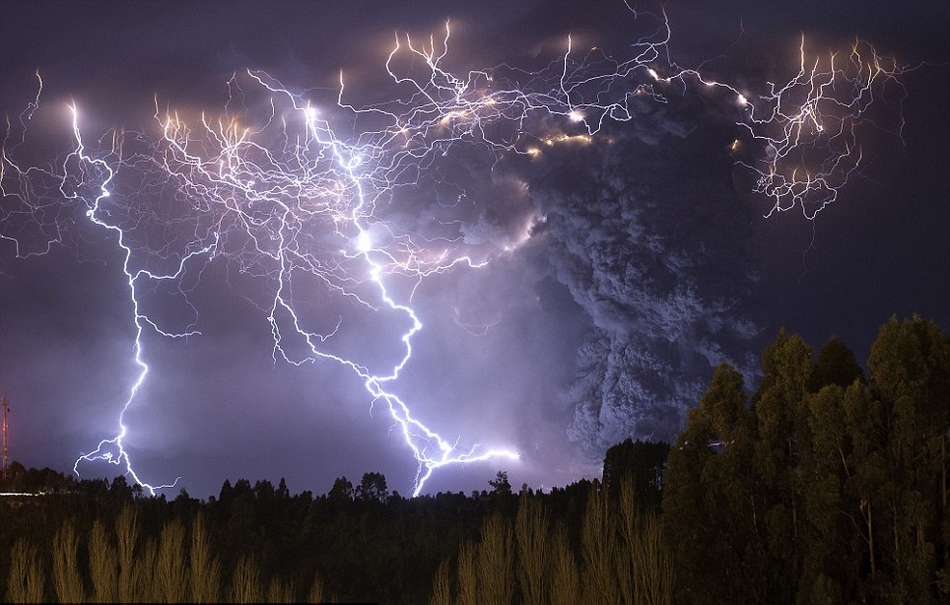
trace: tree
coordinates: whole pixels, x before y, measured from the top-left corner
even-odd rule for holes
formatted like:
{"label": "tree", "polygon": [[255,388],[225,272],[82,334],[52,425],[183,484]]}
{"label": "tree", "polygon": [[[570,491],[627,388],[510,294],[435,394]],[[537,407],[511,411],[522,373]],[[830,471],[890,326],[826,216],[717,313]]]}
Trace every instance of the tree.
{"label": "tree", "polygon": [[281,500],[285,500],[290,498],[290,493],[284,477],[281,477],[279,481],[278,487],[276,491],[276,497]]}
{"label": "tree", "polygon": [[225,479],[219,493],[218,502],[225,508],[229,506],[234,494],[234,490],[229,479]]}
{"label": "tree", "polygon": [[117,594],[119,602],[132,602],[136,600],[135,588],[136,584],[135,565],[139,539],[139,522],[136,510],[127,505],[117,517],[115,524],[117,542],[118,580]]}
{"label": "tree", "polygon": [[632,482],[637,504],[641,510],[659,511],[660,506],[664,471],[671,446],[666,442],[654,443],[628,439],[608,449],[605,456],[603,470],[603,483],[611,497],[617,497],[620,492],[620,487],[624,481]]}
{"label": "tree", "polygon": [[67,520],[57,534],[54,543],[52,551],[53,557],[53,583],[58,600],[63,603],[74,602],[82,602],[85,598],[85,592],[78,562],[78,538],[71,520]]}
{"label": "tree", "polygon": [[186,601],[190,591],[186,566],[185,545],[186,531],[180,520],[175,519],[165,524],[161,532],[157,560],[156,586],[161,601],[169,603],[178,603]]}
{"label": "tree", "polygon": [[96,520],[93,525],[88,539],[88,553],[89,569],[93,590],[92,597],[94,601],[103,603],[108,602],[115,602],[117,598],[117,562],[115,546],[111,542],[110,536],[102,522]]}
{"label": "tree", "polygon": [[45,560],[40,555],[39,549],[24,537],[19,537],[11,549],[11,558],[5,598],[12,603],[21,603],[40,602],[44,601],[45,583]]}
{"label": "tree", "polygon": [[493,493],[498,496],[506,497],[512,495],[512,489],[509,481],[507,472],[499,470],[494,479],[489,480],[489,484],[493,489]]}
{"label": "tree", "polygon": [[480,602],[505,604],[512,602],[515,584],[514,555],[514,538],[510,522],[507,517],[496,511],[484,521],[481,532],[481,540],[477,547],[475,560],[476,564]]}
{"label": "tree", "polygon": [[356,492],[356,497],[364,501],[383,502],[387,499],[389,493],[385,476],[383,474],[375,472],[366,472],[363,476],[359,487]]}
{"label": "tree", "polygon": [[355,495],[352,483],[345,477],[338,477],[334,482],[332,488],[327,494],[327,498],[331,503],[340,504],[351,503]]}
{"label": "tree", "polygon": [[800,473],[802,460],[811,455],[811,434],[805,397],[808,382],[813,374],[811,347],[798,335],[790,335],[781,329],[774,343],[765,348],[761,358],[763,377],[752,403],[755,422],[754,456],[756,532],[761,550],[759,577],[771,586],[771,593],[778,603],[793,600],[801,567],[801,553],[795,544],[803,536],[802,495],[806,482]]}
{"label": "tree", "polygon": [[888,429],[884,452],[889,480],[883,487],[890,495],[879,511],[888,527],[888,541],[881,544],[881,563],[889,573],[883,589],[898,599],[926,603],[939,597],[931,587],[938,566],[948,569],[947,539],[941,537],[948,528],[947,480],[948,440],[950,433],[950,338],[932,322],[926,322],[919,317],[900,323],[894,317],[880,329],[868,360],[873,394],[881,403]]}
{"label": "tree", "polygon": [[808,380],[808,391],[816,393],[827,385],[836,385],[846,389],[855,380],[865,383],[863,372],[857,362],[853,351],[849,348],[837,337],[832,336],[823,346],[819,353],[817,361]]}
{"label": "tree", "polygon": [[134,493],[132,487],[128,485],[128,482],[125,476],[119,475],[114,478],[110,486],[110,494],[116,502],[126,503],[133,499]]}
{"label": "tree", "polygon": [[547,541],[549,533],[549,522],[547,512],[539,499],[529,494],[527,490],[523,490],[519,498],[519,504],[515,524],[515,536],[517,547],[517,577],[521,590],[522,602],[527,605],[540,605],[549,601],[548,588],[551,580],[545,576],[548,554]]}
{"label": "tree", "polygon": [[866,433],[878,434],[880,426],[878,408],[870,398],[864,382],[858,379],[845,389],[834,382],[807,396],[808,418],[812,436],[812,451],[801,466],[804,527],[799,549],[802,553],[802,570],[798,592],[798,603],[856,601],[861,584],[862,570],[873,567],[874,526],[871,502],[878,497],[874,493],[875,456],[866,454],[874,451],[876,440],[867,440]]}
{"label": "tree", "polygon": [[753,419],[746,405],[747,399],[741,374],[729,365],[721,364],[715,370],[708,389],[701,399],[699,407],[689,411],[686,429],[681,433],[669,455],[662,503],[666,539],[677,565],[677,591],[682,601],[691,603],[762,602],[769,589],[756,581],[760,554],[756,548],[757,520],[751,476]]}
{"label": "tree", "polygon": [[195,518],[192,526],[189,565],[188,569],[191,591],[191,598],[196,603],[213,603],[219,601],[220,588],[221,566],[219,561],[211,551],[210,537],[207,531],[203,515],[199,513]]}

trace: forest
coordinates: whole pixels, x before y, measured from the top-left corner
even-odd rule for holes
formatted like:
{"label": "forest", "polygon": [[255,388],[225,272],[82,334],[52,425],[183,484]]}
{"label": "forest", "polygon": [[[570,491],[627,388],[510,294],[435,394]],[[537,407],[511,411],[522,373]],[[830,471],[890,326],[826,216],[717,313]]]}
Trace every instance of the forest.
{"label": "forest", "polygon": [[483,491],[405,497],[389,490],[383,474],[367,472],[357,484],[340,476],[327,494],[290,493],[284,481],[225,481],[218,496],[199,501],[182,490],[176,497],[148,496],[125,478],[82,480],[47,469],[28,469],[14,462],[0,484],[0,492],[26,494],[0,498],[0,596],[10,602],[368,602],[441,605],[597,603],[659,604],[798,603],[950,603],[950,507],[947,502],[950,458],[950,337],[932,322],[916,317],[882,325],[863,369],[847,345],[833,336],[816,352],[801,337],[782,331],[761,353],[761,377],[751,386],[728,364],[717,367],[701,400],[689,411],[684,428],[673,444],[627,440],[607,450],[601,480],[583,480],[545,492],[510,485],[506,471],[498,471]]}

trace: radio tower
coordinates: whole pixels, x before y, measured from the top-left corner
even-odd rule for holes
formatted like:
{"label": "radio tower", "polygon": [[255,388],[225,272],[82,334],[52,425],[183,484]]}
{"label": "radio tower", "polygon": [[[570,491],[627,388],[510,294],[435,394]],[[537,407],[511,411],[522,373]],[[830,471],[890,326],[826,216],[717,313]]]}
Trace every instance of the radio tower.
{"label": "radio tower", "polygon": [[2,476],[6,478],[8,471],[8,424],[7,420],[9,409],[9,403],[5,396],[0,398],[0,405],[3,409],[2,429],[3,435],[2,464]]}

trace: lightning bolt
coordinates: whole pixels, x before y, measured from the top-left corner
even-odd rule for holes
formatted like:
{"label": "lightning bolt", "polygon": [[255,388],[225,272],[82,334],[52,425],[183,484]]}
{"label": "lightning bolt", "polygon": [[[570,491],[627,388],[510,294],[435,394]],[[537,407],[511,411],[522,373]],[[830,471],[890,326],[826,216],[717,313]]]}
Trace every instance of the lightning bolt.
{"label": "lightning bolt", "polygon": [[[441,159],[454,154],[483,154],[494,164],[507,154],[538,158],[548,146],[592,144],[606,123],[635,120],[637,103],[667,103],[690,86],[735,110],[740,131],[761,149],[752,162],[739,162],[758,176],[755,192],[772,201],[766,217],[798,207],[809,221],[832,202],[863,162],[858,133],[876,96],[889,86],[898,86],[904,69],[859,40],[844,59],[839,54],[810,58],[802,38],[800,69],[788,82],[757,96],[674,64],[669,57],[670,26],[662,13],[655,33],[632,44],[630,58],[617,61],[596,48],[578,55],[569,36],[565,53],[541,71],[530,72],[506,65],[457,75],[442,67],[452,32],[447,21],[441,38],[422,43],[398,33],[384,66],[397,95],[390,101],[369,105],[351,104],[342,71],[335,105],[322,108],[263,71],[236,72],[227,83],[229,97],[222,113],[185,116],[154,101],[157,133],[109,131],[92,150],[84,141],[78,108],[70,105],[73,148],[59,164],[24,168],[15,158],[39,102],[43,83],[38,73],[37,95],[14,127],[8,118],[0,174],[3,203],[1,240],[13,242],[18,259],[47,252],[64,240],[63,206],[79,209],[89,223],[109,234],[121,251],[135,330],[134,361],[139,370],[119,415],[117,433],[74,461],[76,475],[81,464],[100,460],[116,465],[151,493],[175,485],[149,485],[137,475],[127,449],[125,418],[148,374],[143,345],[146,331],[168,338],[197,338],[197,307],[189,299],[203,268],[220,259],[242,276],[258,280],[265,295],[247,296],[265,315],[273,338],[272,360],[292,364],[333,363],[348,369],[364,386],[373,408],[383,407],[417,463],[412,494],[418,495],[437,468],[498,458],[519,459],[512,448],[460,447],[428,427],[395,392],[399,376],[412,357],[414,338],[424,327],[411,301],[425,278],[461,266],[477,269],[514,250],[531,236],[528,228],[519,241],[496,251],[467,246],[454,224],[432,224],[428,233],[410,232],[388,220],[406,197],[433,183]],[[394,361],[379,368],[338,351],[344,320],[323,326],[300,305],[315,285],[366,312],[381,314],[402,329]],[[170,287],[192,315],[186,326],[169,327],[147,310],[149,293]],[[19,230],[22,222],[32,222],[43,243],[29,251]],[[332,116],[343,112],[354,131],[343,137]]]}
{"label": "lightning bolt", "polygon": [[740,102],[751,107],[749,119],[741,124],[754,139],[765,146],[765,160],[758,166],[742,164],[758,175],[755,191],[774,202],[765,216],[798,208],[806,219],[814,220],[822,210],[837,200],[839,191],[851,178],[860,172],[864,155],[859,137],[863,127],[889,131],[900,141],[903,122],[903,111],[890,112],[895,122],[887,128],[880,119],[871,119],[870,111],[877,96],[886,93],[888,98],[902,104],[907,95],[899,76],[916,67],[901,66],[892,58],[880,56],[874,47],[866,41],[856,40],[844,59],[838,52],[829,52],[826,56],[816,55],[810,60],[803,35],[799,49],[800,71],[784,85],[769,83],[770,91],[761,96],[762,118],[756,115],[755,108],[743,97]]}

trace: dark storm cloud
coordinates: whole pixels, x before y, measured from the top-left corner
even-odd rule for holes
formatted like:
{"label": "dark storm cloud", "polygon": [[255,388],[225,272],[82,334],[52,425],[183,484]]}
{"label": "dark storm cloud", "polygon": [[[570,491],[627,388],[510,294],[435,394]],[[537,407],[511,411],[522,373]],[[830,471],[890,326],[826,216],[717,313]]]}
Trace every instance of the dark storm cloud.
{"label": "dark storm cloud", "polygon": [[595,325],[578,354],[578,376],[568,396],[576,411],[570,433],[596,454],[627,436],[668,440],[676,436],[684,410],[694,405],[715,365],[728,360],[752,377],[755,365],[749,354],[763,326],[752,310],[755,269],[748,252],[748,213],[731,186],[731,162],[727,150],[731,129],[728,122],[697,125],[687,114],[673,118],[666,112],[652,112],[650,136],[642,136],[637,127],[609,128],[599,140],[586,148],[556,147],[544,153],[531,181],[532,196],[546,218],[544,236],[550,240],[550,260],[558,280],[565,284]]}

